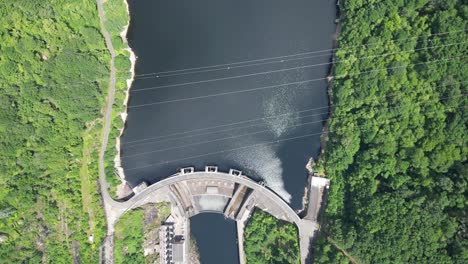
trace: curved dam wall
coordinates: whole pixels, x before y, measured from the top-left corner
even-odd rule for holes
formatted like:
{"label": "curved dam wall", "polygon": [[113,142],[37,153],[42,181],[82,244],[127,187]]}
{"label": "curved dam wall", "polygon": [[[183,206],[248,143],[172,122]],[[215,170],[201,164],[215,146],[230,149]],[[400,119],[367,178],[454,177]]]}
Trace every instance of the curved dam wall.
{"label": "curved dam wall", "polygon": [[[327,77],[330,52],[314,53],[308,59],[304,52],[332,49],[332,36],[334,32],[335,2],[327,0],[314,1],[306,0],[287,1],[279,0],[208,0],[194,1],[186,0],[170,1],[154,0],[150,1],[128,0],[131,20],[127,37],[130,46],[137,56],[135,71],[136,75],[130,93],[127,122],[121,141],[121,157],[126,179],[133,187],[143,181],[153,183],[171,174],[178,168],[192,166],[201,169],[206,165],[217,165],[223,172],[230,168],[235,168],[256,179],[260,179],[297,209],[302,208],[302,198],[307,181],[307,173],[305,166],[310,157],[317,157],[320,145],[320,134],[324,120],[328,115],[327,84],[325,80],[289,85],[285,84]],[[203,231],[209,236],[222,236],[226,239],[235,239],[235,234],[230,232],[211,234],[208,227]],[[303,54],[286,58],[293,60],[273,59],[293,54]],[[200,244],[200,251],[205,250],[209,245]],[[261,88],[276,85],[284,85],[274,88]],[[316,67],[299,67],[322,64]],[[225,64],[229,66],[210,67]]]}

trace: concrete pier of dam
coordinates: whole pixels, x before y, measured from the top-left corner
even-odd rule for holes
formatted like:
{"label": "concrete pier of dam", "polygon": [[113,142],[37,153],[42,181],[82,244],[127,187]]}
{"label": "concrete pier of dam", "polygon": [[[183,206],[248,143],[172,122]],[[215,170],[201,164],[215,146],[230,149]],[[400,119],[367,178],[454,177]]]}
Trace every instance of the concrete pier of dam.
{"label": "concrete pier of dam", "polygon": [[[190,224],[189,218],[201,213],[218,213],[236,221],[237,226],[239,254],[240,264],[246,263],[243,247],[243,234],[245,225],[254,209],[258,208],[282,220],[295,224],[298,227],[301,257],[301,262],[305,264],[314,234],[318,230],[317,217],[322,202],[323,190],[328,189],[329,183],[327,179],[319,177],[312,177],[310,181],[307,206],[304,217],[300,217],[281,197],[263,184],[255,181],[245,176],[239,171],[231,169],[228,173],[219,172],[217,166],[206,166],[204,171],[196,171],[193,167],[183,168],[177,173],[156,183],[149,186],[144,182],[133,189],[135,195],[125,202],[107,201],[106,210],[107,221],[112,234],[115,223],[127,211],[151,203],[170,202],[172,206],[170,219],[171,225],[180,226],[186,231],[180,234],[185,242],[183,246],[178,245],[178,249],[182,247],[184,261],[178,263],[187,263],[189,251],[188,247]],[[102,259],[113,259],[108,257]]]}

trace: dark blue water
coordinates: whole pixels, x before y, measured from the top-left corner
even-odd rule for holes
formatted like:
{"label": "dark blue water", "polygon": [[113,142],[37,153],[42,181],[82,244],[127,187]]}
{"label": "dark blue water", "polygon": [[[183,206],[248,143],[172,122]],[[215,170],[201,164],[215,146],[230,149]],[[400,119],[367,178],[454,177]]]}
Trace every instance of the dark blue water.
{"label": "dark blue water", "polygon": [[[254,178],[262,179],[295,208],[300,208],[307,177],[305,165],[310,157],[317,157],[320,145],[320,133],[327,114],[327,93],[325,80],[312,80],[326,77],[330,52],[312,53],[289,57],[283,60],[273,59],[228,65],[220,67],[200,68],[206,66],[253,60],[328,49],[332,49],[332,36],[334,31],[335,1],[323,0],[129,0],[131,20],[128,36],[130,46],[138,57],[136,67],[137,78],[132,86],[127,124],[122,139],[122,160],[127,179],[133,186],[143,181],[151,183],[174,173],[181,167],[192,166],[202,169],[206,165],[218,165],[221,170],[237,169]],[[226,240],[235,240],[235,234],[227,230],[222,233]],[[206,233],[210,242],[211,233],[200,224],[201,233]],[[308,81],[300,84],[269,87],[299,81]],[[199,242],[203,257],[206,249],[204,242]],[[211,220],[206,220],[206,226],[211,225]]]}
{"label": "dark blue water", "polygon": [[[234,264],[239,263],[238,252],[237,237],[235,236],[236,232],[236,222],[226,218],[221,214],[205,213],[194,216],[190,219],[192,232],[196,239],[198,245],[203,248],[199,252],[202,263],[213,263]],[[233,236],[226,236],[226,233],[235,235]]]}

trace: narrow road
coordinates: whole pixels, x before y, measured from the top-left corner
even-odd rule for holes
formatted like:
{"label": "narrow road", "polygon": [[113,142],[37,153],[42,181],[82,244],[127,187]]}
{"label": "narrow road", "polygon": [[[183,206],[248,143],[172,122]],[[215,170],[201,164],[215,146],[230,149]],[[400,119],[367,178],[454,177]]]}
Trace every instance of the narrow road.
{"label": "narrow road", "polygon": [[[111,56],[110,61],[110,72],[108,96],[106,103],[106,106],[104,114],[101,148],[99,154],[99,184],[106,215],[110,212],[110,206],[114,201],[110,196],[108,192],[108,186],[106,180],[105,173],[104,158],[109,136],[111,126],[112,108],[114,101],[116,78],[116,71],[114,63],[115,59],[115,51],[111,40],[111,36],[105,26],[105,16],[101,0],[96,0],[98,13],[99,15],[101,27],[101,31],[105,39],[106,46],[109,51]],[[107,223],[108,228],[107,229],[107,236],[103,244],[104,256],[103,263],[113,263],[113,231],[109,227],[109,223]],[[105,221],[107,222],[107,216]]]}

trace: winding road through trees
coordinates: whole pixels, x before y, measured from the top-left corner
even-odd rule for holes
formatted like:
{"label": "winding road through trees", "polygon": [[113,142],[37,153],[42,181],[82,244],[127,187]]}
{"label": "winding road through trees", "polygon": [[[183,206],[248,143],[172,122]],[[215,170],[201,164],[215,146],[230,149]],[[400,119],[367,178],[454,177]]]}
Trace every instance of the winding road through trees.
{"label": "winding road through trees", "polygon": [[96,0],[101,27],[101,31],[104,37],[107,48],[110,54],[110,68],[109,87],[103,119],[103,124],[101,148],[99,152],[99,184],[106,216],[107,220],[107,237],[106,237],[102,247],[104,251],[103,258],[100,262],[109,263],[113,263],[113,224],[111,225],[108,220],[108,214],[112,211],[111,206],[116,203],[110,196],[108,190],[108,185],[105,176],[105,168],[104,159],[111,127],[112,107],[114,102],[116,81],[115,57],[116,55],[112,42],[111,36],[105,25],[105,17],[102,0]]}

